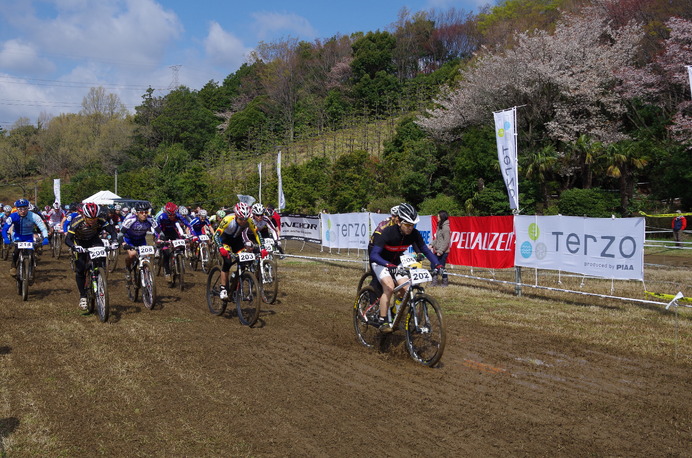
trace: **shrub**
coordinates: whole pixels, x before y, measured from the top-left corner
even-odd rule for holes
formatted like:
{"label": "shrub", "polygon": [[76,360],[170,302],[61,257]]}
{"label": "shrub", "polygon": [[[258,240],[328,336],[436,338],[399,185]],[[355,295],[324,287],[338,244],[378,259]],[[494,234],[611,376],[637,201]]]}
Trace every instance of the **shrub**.
{"label": "shrub", "polygon": [[619,204],[618,195],[606,192],[598,188],[586,189],[574,189],[567,190],[562,192],[558,204],[559,214],[571,216],[608,217],[612,215]]}

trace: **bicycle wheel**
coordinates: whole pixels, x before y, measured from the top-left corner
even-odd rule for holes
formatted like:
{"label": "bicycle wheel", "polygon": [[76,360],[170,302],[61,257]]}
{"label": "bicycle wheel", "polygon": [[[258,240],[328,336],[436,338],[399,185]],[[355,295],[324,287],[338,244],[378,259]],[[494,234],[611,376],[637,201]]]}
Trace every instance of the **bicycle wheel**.
{"label": "bicycle wheel", "polygon": [[220,277],[221,273],[221,269],[217,266],[211,268],[208,275],[206,292],[207,304],[210,312],[215,315],[221,315],[226,311],[227,301],[221,300],[219,296],[220,288],[222,286]]}
{"label": "bicycle wheel", "polygon": [[22,260],[21,265],[20,272],[18,272],[18,278],[21,278],[21,292],[22,300],[24,301],[28,300],[28,295],[30,276],[30,259],[28,256],[24,256]]}
{"label": "bicycle wheel", "polygon": [[192,253],[189,258],[190,268],[191,266],[192,271],[196,271],[199,264],[199,254],[198,252],[196,253]]}
{"label": "bicycle wheel", "polygon": [[353,307],[353,320],[354,328],[358,342],[369,348],[374,348],[378,341],[380,335],[378,327],[375,324],[379,316],[379,305],[378,296],[374,289],[370,286],[365,286],[359,292]]}
{"label": "bicycle wheel", "polygon": [[109,317],[109,299],[106,279],[100,270],[98,270],[95,275],[96,287],[95,295],[96,309],[100,322],[106,322]]}
{"label": "bicycle wheel", "polygon": [[156,288],[154,276],[150,269],[149,264],[144,264],[141,268],[140,277],[142,288],[142,300],[146,308],[153,309],[156,299]]}
{"label": "bicycle wheel", "polygon": [[116,250],[110,250],[108,253],[108,272],[112,272],[116,269],[118,262],[118,258],[119,258],[118,254],[119,250],[115,249]]}
{"label": "bicycle wheel", "polygon": [[50,242],[51,253],[51,257],[55,258],[56,256],[57,246],[56,248],[57,242],[57,237],[58,239],[57,233],[53,232]]}
{"label": "bicycle wheel", "polygon": [[94,313],[95,307],[96,298],[96,294],[94,284],[96,282],[92,282],[91,277],[90,269],[86,269],[87,272],[86,277],[86,286],[85,286],[87,293],[87,313]]}
{"label": "bicycle wheel", "polygon": [[431,367],[438,363],[444,351],[446,342],[446,334],[441,309],[436,300],[432,297],[424,293],[414,295],[413,303],[407,312],[405,325],[406,333],[406,346],[412,358],[423,365]]}
{"label": "bicycle wheel", "polygon": [[200,263],[201,268],[204,273],[207,273],[209,269],[210,260],[208,244],[204,243],[200,245],[199,253]]}
{"label": "bicycle wheel", "polygon": [[371,281],[374,277],[372,270],[369,270],[363,274],[360,279],[358,284],[357,291],[358,292],[360,292],[364,285],[366,286],[370,284]]}
{"label": "bicycle wheel", "polygon": [[260,297],[257,282],[254,275],[249,272],[243,272],[239,280],[235,293],[236,307],[239,319],[242,324],[248,326],[253,326],[258,319],[260,310]]}
{"label": "bicycle wheel", "polygon": [[182,291],[184,290],[184,259],[183,254],[179,253],[175,255],[175,264],[174,285],[177,280],[179,290]]}
{"label": "bicycle wheel", "polygon": [[135,302],[137,301],[139,290],[141,283],[139,277],[139,273],[136,267],[131,271],[131,280],[126,280],[126,284],[128,292],[128,297],[130,301]]}
{"label": "bicycle wheel", "polygon": [[258,278],[261,283],[262,298],[267,304],[272,304],[276,301],[278,290],[278,272],[276,259],[265,260],[263,264],[262,270],[259,274]]}

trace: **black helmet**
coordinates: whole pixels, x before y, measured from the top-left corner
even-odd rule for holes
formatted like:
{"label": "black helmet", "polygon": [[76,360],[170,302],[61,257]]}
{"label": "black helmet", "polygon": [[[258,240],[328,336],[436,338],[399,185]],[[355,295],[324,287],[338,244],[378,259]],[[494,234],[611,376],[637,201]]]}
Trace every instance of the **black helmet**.
{"label": "black helmet", "polygon": [[417,224],[420,220],[416,210],[411,205],[406,203],[403,203],[399,205],[398,211],[398,215],[401,221],[405,223],[413,224]]}
{"label": "black helmet", "polygon": [[134,206],[135,211],[139,212],[142,211],[148,211],[149,209],[149,205],[145,202],[136,202]]}

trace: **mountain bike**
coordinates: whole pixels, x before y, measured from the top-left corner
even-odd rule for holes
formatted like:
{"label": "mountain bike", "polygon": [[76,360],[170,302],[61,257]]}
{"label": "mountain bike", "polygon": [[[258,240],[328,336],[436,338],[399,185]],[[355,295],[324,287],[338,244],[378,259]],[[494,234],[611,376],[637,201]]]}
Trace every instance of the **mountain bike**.
{"label": "mountain bike", "polygon": [[266,257],[257,256],[251,268],[255,274],[258,282],[260,291],[262,298],[265,303],[272,304],[276,301],[278,290],[278,273],[277,262],[275,258],[275,247],[274,240],[269,238],[264,240],[264,247],[267,252]]}
{"label": "mountain bike", "polygon": [[[391,325],[385,325],[384,331],[394,332],[402,327],[405,333],[407,350],[414,361],[429,367],[435,366],[441,359],[446,343],[446,335],[441,308],[433,297],[425,293],[422,284],[432,280],[431,272],[425,269],[410,256],[402,256],[402,263],[396,269],[395,274],[409,279],[395,288],[388,309],[388,320]],[[358,293],[353,309],[353,321],[357,340],[363,345],[369,348],[374,348],[378,342],[382,344],[388,334],[383,334],[378,324],[380,294],[371,286],[365,286]],[[397,304],[398,292],[408,287],[401,301]]]}
{"label": "mountain bike", "polygon": [[[119,253],[119,249],[108,249],[107,254],[106,266],[108,272],[113,272],[117,268]],[[104,246],[110,246],[112,242],[110,239],[110,235],[106,231],[102,231],[101,238]],[[116,230],[120,230],[118,226],[116,226]]]}
{"label": "mountain bike", "polygon": [[60,225],[53,226],[53,231],[50,243],[51,253],[53,258],[59,259],[60,257],[65,236],[61,229]]}
{"label": "mountain bike", "polygon": [[211,257],[209,242],[209,236],[204,234],[203,235],[192,237],[190,264],[191,268],[196,271],[199,265],[204,273],[208,273],[210,265]]}
{"label": "mountain bike", "polygon": [[155,254],[154,246],[144,245],[135,248],[136,252],[135,261],[132,268],[130,280],[126,282],[129,299],[133,302],[137,301],[139,290],[142,289],[142,300],[146,308],[152,310],[156,301],[156,290],[155,279],[152,271],[151,258]]}
{"label": "mountain bike", "polygon": [[109,317],[109,298],[106,277],[106,271],[107,253],[112,250],[110,247],[102,246],[87,248],[87,260],[85,268],[85,287],[87,294],[88,313],[94,313],[95,309],[100,322],[106,322]]}
{"label": "mountain bike", "polygon": [[36,265],[35,246],[33,242],[26,242],[18,241],[14,243],[19,253],[16,266],[17,271],[16,278],[18,294],[21,295],[23,301],[27,301],[28,297],[29,286],[33,284]]}
{"label": "mountain bike", "polygon": [[211,268],[208,275],[206,294],[208,308],[213,315],[222,315],[225,311],[229,301],[234,301],[239,320],[244,325],[251,327],[258,321],[260,310],[260,295],[257,281],[254,273],[249,269],[255,260],[255,253],[242,252],[237,255],[236,270],[228,274],[229,282],[226,287],[230,298],[223,300],[219,297],[221,286],[221,269],[218,265]]}
{"label": "mountain bike", "polygon": [[161,251],[156,266],[159,276],[163,270],[163,264],[164,260],[163,254],[163,250],[170,249],[171,253],[169,257],[169,271],[172,277],[172,281],[171,286],[174,287],[177,285],[180,291],[184,291],[185,254],[186,246],[188,242],[184,239],[165,240],[161,242]]}

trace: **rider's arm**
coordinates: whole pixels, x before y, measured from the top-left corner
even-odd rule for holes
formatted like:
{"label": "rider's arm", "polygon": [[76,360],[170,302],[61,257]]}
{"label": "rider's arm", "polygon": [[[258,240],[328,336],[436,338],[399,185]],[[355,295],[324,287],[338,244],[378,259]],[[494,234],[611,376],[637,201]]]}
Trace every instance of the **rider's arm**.
{"label": "rider's arm", "polygon": [[2,228],[2,236],[5,241],[9,239],[9,235],[8,231],[11,226],[12,222],[11,218],[8,217],[5,223]]}
{"label": "rider's arm", "polygon": [[416,242],[413,243],[418,246],[420,250],[426,257],[430,262],[433,267],[440,265],[439,259],[437,257],[429,248],[424,242],[420,233],[416,231]]}
{"label": "rider's arm", "polygon": [[390,262],[386,260],[382,257],[383,247],[376,245],[374,245],[370,253],[370,261],[378,264],[384,266],[391,264]]}
{"label": "rider's arm", "polygon": [[42,218],[37,214],[32,212],[32,219],[34,223],[39,229],[44,239],[48,238],[48,233],[47,228]]}
{"label": "rider's arm", "polygon": [[117,233],[114,226],[107,221],[105,220],[101,220],[102,222],[102,227],[101,225],[102,230],[106,230],[109,234],[111,236],[111,240],[116,240],[117,238]]}

